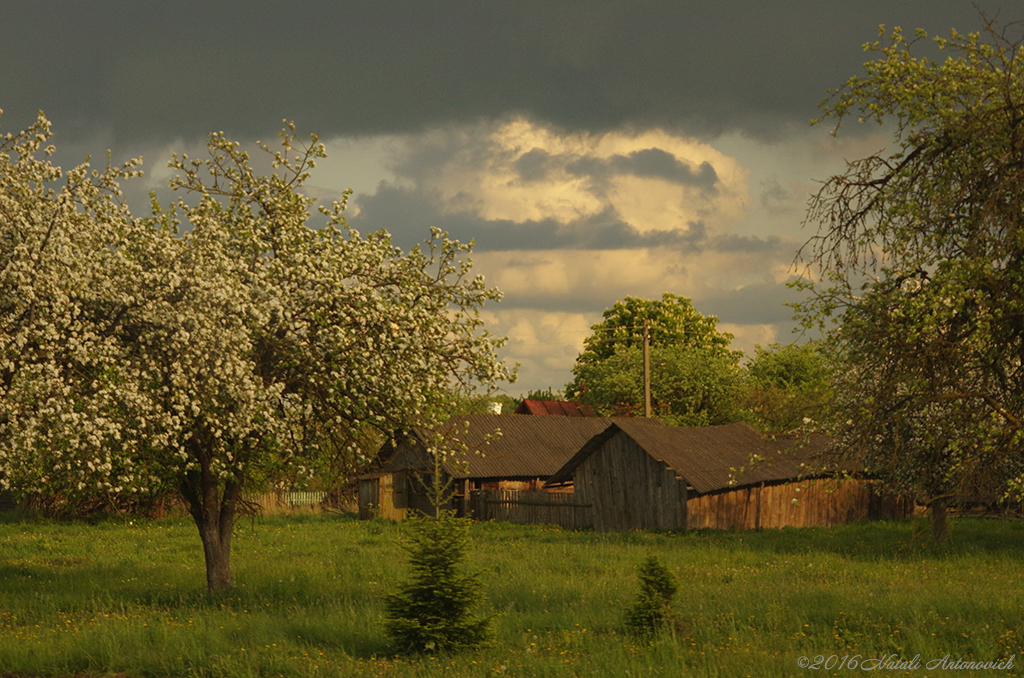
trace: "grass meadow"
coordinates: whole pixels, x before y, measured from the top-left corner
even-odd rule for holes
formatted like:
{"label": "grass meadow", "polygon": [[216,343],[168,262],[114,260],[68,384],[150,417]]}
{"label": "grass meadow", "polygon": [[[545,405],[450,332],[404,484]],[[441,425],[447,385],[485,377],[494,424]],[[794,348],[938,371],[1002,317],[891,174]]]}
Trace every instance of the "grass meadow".
{"label": "grass meadow", "polygon": [[[288,677],[681,676],[753,677],[855,675],[849,660],[919,660],[913,668],[870,671],[889,676],[1023,676],[1024,523],[977,519],[953,521],[951,545],[934,548],[925,523],[866,523],[831,529],[791,529],[754,532],[638,533],[612,534],[490,523],[472,525],[468,567],[482,573],[481,611],[494,616],[496,635],[490,647],[452,656],[400,658],[390,655],[382,629],[382,594],[407,575],[401,525],[379,520],[361,522],[346,516],[313,515],[239,522],[232,555],[236,589],[220,597],[205,594],[202,553],[195,527],[186,519],[56,523],[0,517],[0,676]],[[650,642],[635,641],[621,631],[622,614],[636,594],[636,566],[654,554],[680,578],[673,629]],[[1012,669],[951,669],[953,661],[1004,661],[1017,654]],[[949,655],[946,668],[926,666]]]}

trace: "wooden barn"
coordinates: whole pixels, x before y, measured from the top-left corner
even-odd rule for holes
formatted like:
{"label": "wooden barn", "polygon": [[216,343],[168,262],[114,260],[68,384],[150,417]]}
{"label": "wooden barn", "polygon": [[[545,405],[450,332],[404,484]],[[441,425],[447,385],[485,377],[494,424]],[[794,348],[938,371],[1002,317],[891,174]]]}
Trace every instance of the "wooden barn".
{"label": "wooden barn", "polygon": [[[607,418],[572,416],[538,416],[475,414],[454,418],[447,425],[455,437],[469,452],[443,464],[445,479],[453,479],[454,501],[447,508],[454,508],[458,514],[487,519],[495,517],[494,513],[486,510],[488,501],[524,508],[542,498],[566,492],[560,488],[545,489],[543,484],[592,438],[608,428],[614,420]],[[431,436],[429,431],[414,428],[385,446],[378,456],[377,470],[360,477],[359,496],[359,515],[364,519],[378,516],[402,521],[409,510],[428,512],[432,509],[426,486],[431,482],[434,464],[426,449]],[[532,499],[519,496],[502,498],[495,494],[509,491],[529,492]],[[487,437],[499,430],[501,435],[487,443]],[[555,497],[551,502],[566,502],[564,498]],[[462,430],[461,424],[468,424],[468,429]],[[520,522],[533,519],[521,517]]]}
{"label": "wooden barn", "polygon": [[548,487],[574,487],[574,502],[587,508],[591,526],[600,531],[621,531],[633,529],[750,529],[791,526],[825,526],[852,522],[863,518],[908,517],[913,504],[882,497],[873,481],[840,478],[815,466],[816,455],[828,441],[819,436],[777,440],[765,437],[746,424],[690,428],[643,426],[639,420],[618,420],[586,443],[548,482]]}

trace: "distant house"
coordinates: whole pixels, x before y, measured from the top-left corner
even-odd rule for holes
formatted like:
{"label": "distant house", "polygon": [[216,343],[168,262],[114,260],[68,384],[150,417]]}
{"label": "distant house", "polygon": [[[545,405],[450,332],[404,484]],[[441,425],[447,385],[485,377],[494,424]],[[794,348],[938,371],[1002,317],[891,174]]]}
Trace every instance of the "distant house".
{"label": "distant house", "polygon": [[643,426],[642,420],[620,419],[592,438],[548,480],[547,487],[573,487],[575,503],[586,506],[591,525],[600,532],[636,529],[749,529],[790,526],[835,525],[865,518],[906,517],[912,508],[911,504],[881,497],[872,481],[837,477],[816,465],[817,455],[828,442],[821,435],[778,440],[766,438],[746,424],[688,428]]}
{"label": "distant house", "polygon": [[[608,428],[615,421],[608,418],[573,416],[532,416],[476,414],[453,418],[448,424],[455,439],[470,452],[444,462],[442,466],[443,480],[453,479],[453,502],[446,506],[463,515],[473,515],[470,498],[479,491],[533,490],[548,494],[543,484],[592,438]],[[427,450],[431,436],[431,431],[414,428],[386,445],[378,456],[377,470],[360,477],[359,510],[362,519],[378,516],[401,520],[410,509],[428,513],[432,508],[426,488],[433,480],[434,463]],[[486,437],[500,430],[500,436],[487,443]]]}
{"label": "distant house", "polygon": [[574,417],[592,417],[596,414],[591,406],[572,401],[536,400],[524,399],[516,409],[514,414],[567,416]]}

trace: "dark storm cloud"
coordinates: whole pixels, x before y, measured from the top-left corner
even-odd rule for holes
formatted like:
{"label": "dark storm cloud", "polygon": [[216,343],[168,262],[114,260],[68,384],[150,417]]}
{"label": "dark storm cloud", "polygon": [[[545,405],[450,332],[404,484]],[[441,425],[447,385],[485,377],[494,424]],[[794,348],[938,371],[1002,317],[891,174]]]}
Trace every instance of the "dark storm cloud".
{"label": "dark storm cloud", "polygon": [[550,154],[542,149],[538,148],[534,148],[517,159],[514,166],[519,176],[520,180],[526,183],[543,181],[546,178],[551,158]]}
{"label": "dark storm cloud", "polygon": [[719,178],[711,164],[704,161],[695,172],[689,165],[680,161],[672,154],[657,148],[652,148],[633,152],[626,156],[616,155],[609,159],[611,166],[619,172],[632,174],[636,176],[658,178],[683,185],[697,186],[707,189],[712,189]]}
{"label": "dark storm cloud", "polygon": [[775,177],[761,182],[760,189],[760,202],[763,208],[770,213],[783,213],[792,210],[792,204],[794,197],[787,191],[786,191]]}
{"label": "dark storm cloud", "polygon": [[[359,197],[356,201],[360,213],[348,219],[350,224],[362,233],[384,229],[391,233],[397,245],[406,248],[428,236],[430,227],[441,228],[454,238],[463,241],[475,240],[475,251],[574,249],[611,249],[665,246],[696,246],[691,230],[685,227],[673,231],[642,234],[621,219],[612,209],[566,224],[550,219],[516,222],[504,219],[485,219],[471,212],[446,213],[438,208],[438,202],[425,191],[404,188],[383,183],[373,195]],[[702,240],[703,226],[698,229]]]}
{"label": "dark storm cloud", "polygon": [[[778,341],[785,343],[795,340],[789,335],[794,325],[792,308],[785,304],[800,301],[800,293],[787,288],[785,283],[765,283],[746,286],[741,289],[699,294],[683,290],[678,292],[693,298],[695,307],[703,314],[715,315],[721,323],[770,325],[776,328]],[[502,311],[521,308],[543,311],[600,314],[612,303],[605,295],[606,291],[600,288],[578,290],[570,297],[554,297],[540,286],[536,289],[519,290],[514,296],[506,296],[501,303]],[[547,261],[523,262],[510,257],[503,267],[528,268],[535,267],[540,271]]]}
{"label": "dark storm cloud", "polygon": [[[461,0],[386,3],[349,1],[143,2],[136,0],[15,0],[5,3],[0,21],[0,107],[6,110],[4,128],[25,126],[37,110],[44,108],[66,140],[108,133],[116,145],[137,145],[180,138],[192,140],[218,129],[243,140],[273,134],[285,116],[323,135],[361,135],[418,130],[437,125],[520,113],[570,130],[660,126],[705,137],[734,129],[762,138],[782,133],[789,124],[805,125],[825,92],[861,69],[861,43],[875,38],[878,23],[918,26],[943,35],[954,25],[963,31],[977,29],[981,21],[967,0],[849,0],[841,3],[801,0],[752,3],[747,0],[596,0],[490,3]],[[1019,6],[1009,0],[991,0],[982,4],[991,14],[1004,7],[1003,20],[1019,19]]]}
{"label": "dark storm cloud", "polygon": [[364,233],[383,229],[392,234],[396,245],[407,249],[428,236],[431,226],[440,228],[464,243],[475,239],[475,251],[536,250],[563,249],[594,250],[666,248],[688,253],[711,251],[737,253],[760,253],[790,256],[794,248],[793,243],[774,236],[762,239],[727,235],[709,237],[702,221],[687,222],[676,229],[642,232],[622,219],[613,208],[564,224],[553,219],[514,221],[503,219],[485,219],[469,211],[446,212],[439,207],[440,201],[426,190],[406,188],[382,182],[373,195],[360,196],[354,201],[359,213],[349,218],[350,225]]}
{"label": "dark storm cloud", "polygon": [[[566,170],[574,175],[588,177],[600,185],[613,176],[627,174],[648,178],[659,178],[677,184],[702,188],[706,191],[713,191],[718,178],[717,174],[711,164],[705,161],[695,170],[688,164],[677,159],[673,154],[657,148],[651,148],[632,152],[627,155],[616,154],[608,158],[585,156],[565,163]],[[536,171],[537,163],[542,160],[546,163],[550,160],[546,156],[527,164]]]}

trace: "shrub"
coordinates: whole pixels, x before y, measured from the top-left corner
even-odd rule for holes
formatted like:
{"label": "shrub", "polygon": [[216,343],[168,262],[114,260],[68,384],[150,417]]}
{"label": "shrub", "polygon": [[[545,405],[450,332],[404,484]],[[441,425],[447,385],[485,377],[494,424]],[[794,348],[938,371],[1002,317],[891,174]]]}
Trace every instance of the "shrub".
{"label": "shrub", "polygon": [[490,618],[474,617],[472,613],[479,601],[481,586],[477,574],[460,573],[458,566],[464,558],[468,542],[465,522],[456,518],[449,512],[440,512],[437,518],[420,517],[410,520],[410,534],[407,549],[410,553],[411,579],[396,592],[385,595],[386,618],[385,630],[399,653],[430,653],[449,652],[481,645],[491,637]]}
{"label": "shrub", "polygon": [[678,588],[674,575],[654,556],[650,556],[638,569],[640,591],[636,600],[626,613],[624,622],[627,632],[634,636],[649,637],[664,627],[668,616],[671,600]]}

